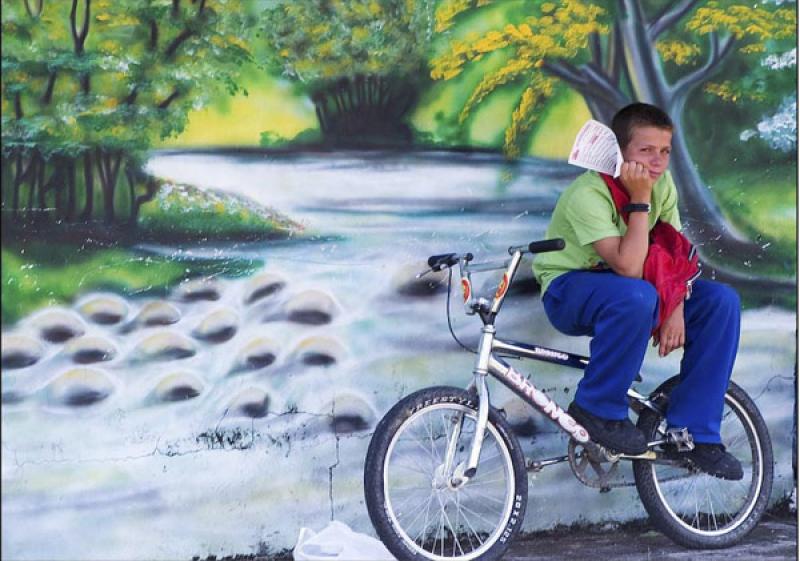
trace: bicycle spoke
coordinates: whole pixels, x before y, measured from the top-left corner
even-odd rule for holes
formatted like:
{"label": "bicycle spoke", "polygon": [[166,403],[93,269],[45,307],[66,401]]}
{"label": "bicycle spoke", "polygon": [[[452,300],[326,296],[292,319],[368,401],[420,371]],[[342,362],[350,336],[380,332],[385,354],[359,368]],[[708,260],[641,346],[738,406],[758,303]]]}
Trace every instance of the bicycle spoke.
{"label": "bicycle spoke", "polygon": [[501,536],[512,505],[514,466],[508,449],[492,423],[487,426],[476,475],[462,487],[451,487],[453,472],[443,473],[444,461],[450,457],[452,470],[465,465],[475,433],[476,411],[462,405],[441,403],[422,407],[400,424],[395,437],[391,442],[383,469],[387,512],[392,527],[403,542],[423,559],[439,558],[456,560],[484,554]]}
{"label": "bicycle spoke", "polygon": [[467,506],[462,506],[463,510],[477,518],[487,524],[487,527],[491,528],[494,527],[494,523],[488,520],[479,513],[473,510],[466,507]]}
{"label": "bicycle spoke", "polygon": [[422,527],[419,534],[414,539],[415,544],[419,538],[419,543],[421,547],[424,543],[425,533],[428,527],[428,523],[430,511],[430,507],[433,501],[433,493],[431,493],[426,504],[425,511],[425,519]]}

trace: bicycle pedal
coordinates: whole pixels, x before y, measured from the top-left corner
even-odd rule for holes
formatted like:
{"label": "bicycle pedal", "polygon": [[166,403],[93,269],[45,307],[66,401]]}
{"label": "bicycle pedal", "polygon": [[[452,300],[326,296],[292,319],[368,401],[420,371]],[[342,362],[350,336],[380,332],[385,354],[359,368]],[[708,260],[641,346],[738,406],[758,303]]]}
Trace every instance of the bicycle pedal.
{"label": "bicycle pedal", "polygon": [[666,430],[666,435],[668,443],[675,445],[678,452],[688,452],[694,449],[695,445],[694,446],[693,438],[687,427],[682,427],[680,428],[671,428]]}

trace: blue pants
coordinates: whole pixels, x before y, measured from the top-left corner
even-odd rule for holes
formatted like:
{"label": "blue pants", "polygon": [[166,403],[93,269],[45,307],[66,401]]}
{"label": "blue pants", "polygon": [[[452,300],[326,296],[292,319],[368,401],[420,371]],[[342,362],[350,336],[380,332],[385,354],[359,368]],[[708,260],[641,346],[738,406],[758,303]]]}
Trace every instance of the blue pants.
{"label": "blue pants", "polygon": [[[590,361],[576,391],[575,400],[580,407],[601,418],[621,420],[628,417],[627,390],[639,372],[658,316],[658,294],[648,281],[624,277],[611,272],[572,271],[554,279],[543,297],[544,308],[552,324],[565,335],[591,335]],[[740,327],[740,303],[737,293],[730,286],[698,279],[693,286],[691,298],[684,303],[686,337],[680,369],[680,383],[673,391],[667,415],[668,426],[688,428],[697,443],[720,443],[719,433],[725,393],[737,353]]]}

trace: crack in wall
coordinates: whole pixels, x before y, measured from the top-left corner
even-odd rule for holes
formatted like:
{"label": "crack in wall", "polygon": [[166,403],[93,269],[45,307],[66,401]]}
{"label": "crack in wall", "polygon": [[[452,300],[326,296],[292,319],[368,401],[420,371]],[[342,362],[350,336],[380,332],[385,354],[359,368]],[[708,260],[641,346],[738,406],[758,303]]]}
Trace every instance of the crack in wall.
{"label": "crack in wall", "polygon": [[[243,430],[239,427],[229,430],[220,430],[218,421],[216,428],[206,430],[195,436],[163,442],[161,437],[158,438],[152,451],[136,455],[111,456],[99,458],[73,458],[18,460],[18,450],[4,442],[2,448],[12,455],[13,459],[11,463],[15,468],[23,468],[27,466],[70,464],[84,464],[106,462],[121,462],[138,460],[156,456],[169,457],[182,457],[201,453],[206,451],[237,452],[250,449],[263,441],[274,447],[286,447],[285,457],[289,457],[292,447],[292,441],[296,439],[298,434],[304,434],[307,429],[306,425],[284,433],[278,437],[255,430],[251,420],[251,428]],[[314,413],[299,410],[270,414],[274,419],[293,415],[305,415],[313,419],[332,421],[335,417],[332,413]],[[205,443],[205,446],[197,446],[186,449],[183,443],[190,440],[197,444]],[[338,466],[338,442],[341,436],[334,432],[337,444],[337,462],[328,469]]]}
{"label": "crack in wall", "polygon": [[[334,469],[339,465],[340,461],[339,453],[340,437],[336,427],[334,424],[335,450],[335,463],[329,466],[328,469],[329,474],[328,491],[330,507],[330,519],[331,521],[335,520],[334,513],[334,505],[335,507],[333,492],[333,485]],[[331,411],[330,415],[331,419],[335,419],[336,399],[335,394],[331,402]]]}

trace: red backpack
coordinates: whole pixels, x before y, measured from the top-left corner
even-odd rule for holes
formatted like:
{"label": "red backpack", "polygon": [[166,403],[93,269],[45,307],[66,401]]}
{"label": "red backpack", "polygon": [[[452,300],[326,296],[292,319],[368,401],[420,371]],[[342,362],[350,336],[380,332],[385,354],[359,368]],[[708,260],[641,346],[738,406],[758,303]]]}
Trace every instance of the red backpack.
{"label": "red backpack", "polygon": [[[658,327],[670,315],[682,300],[690,297],[692,284],[701,274],[698,257],[696,249],[687,238],[678,231],[669,223],[658,220],[649,235],[650,243],[647,256],[644,263],[643,278],[655,286],[659,296],[659,312]],[[600,174],[608,187],[617,210],[627,225],[629,213],[622,210],[630,201],[630,197],[620,183],[609,175]]]}

